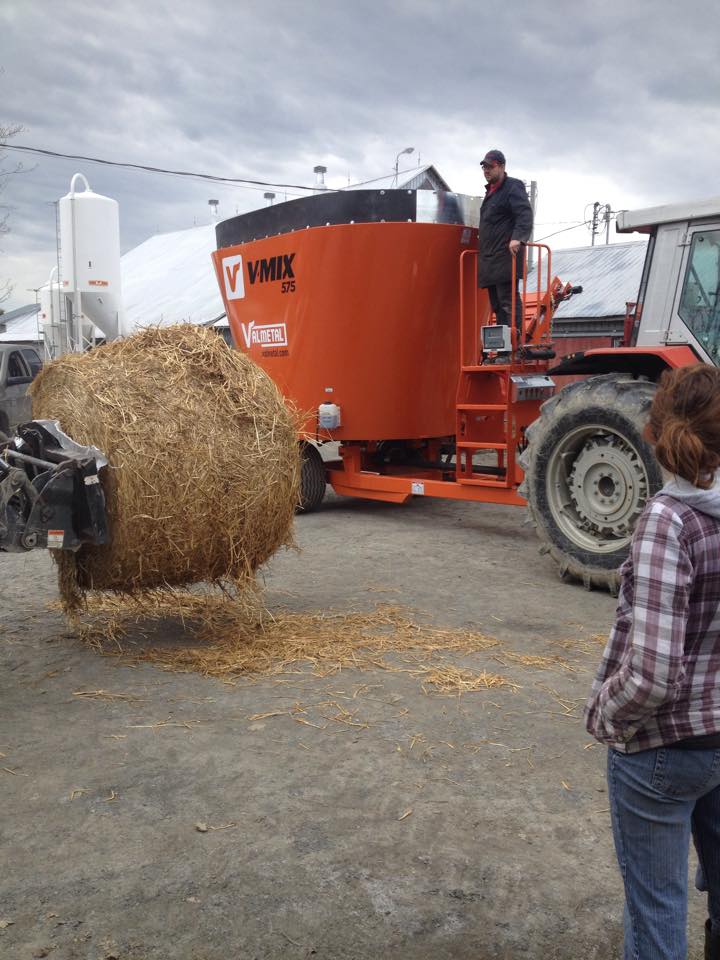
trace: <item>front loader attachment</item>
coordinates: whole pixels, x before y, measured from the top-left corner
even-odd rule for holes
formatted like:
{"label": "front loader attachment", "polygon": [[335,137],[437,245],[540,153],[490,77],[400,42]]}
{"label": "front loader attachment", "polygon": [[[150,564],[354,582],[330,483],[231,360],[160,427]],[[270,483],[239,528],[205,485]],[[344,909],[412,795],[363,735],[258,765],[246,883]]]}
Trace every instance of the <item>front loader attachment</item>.
{"label": "front loader attachment", "polygon": [[78,444],[61,431],[57,422],[39,420],[20,425],[14,435],[0,443],[0,552],[23,552],[38,547],[76,551],[83,544],[105,544],[108,538],[104,493],[98,476],[99,470],[107,465],[107,460],[98,449]]}

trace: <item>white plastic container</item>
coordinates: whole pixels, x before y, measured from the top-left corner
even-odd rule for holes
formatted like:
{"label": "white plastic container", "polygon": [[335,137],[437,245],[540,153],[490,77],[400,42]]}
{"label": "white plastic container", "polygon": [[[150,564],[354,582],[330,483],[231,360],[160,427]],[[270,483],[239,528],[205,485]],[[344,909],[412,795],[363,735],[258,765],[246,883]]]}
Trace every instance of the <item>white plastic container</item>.
{"label": "white plastic container", "polygon": [[321,403],[318,408],[318,423],[320,429],[331,430],[341,427],[341,411],[340,406],[334,403]]}

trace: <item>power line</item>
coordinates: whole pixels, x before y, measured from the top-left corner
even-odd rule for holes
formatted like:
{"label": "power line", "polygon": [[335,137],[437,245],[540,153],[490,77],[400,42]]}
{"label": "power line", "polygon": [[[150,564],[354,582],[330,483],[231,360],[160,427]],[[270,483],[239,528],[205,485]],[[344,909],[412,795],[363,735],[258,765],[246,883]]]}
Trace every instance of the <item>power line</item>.
{"label": "power line", "polygon": [[572,230],[579,228],[577,227],[585,226],[591,222],[589,219],[584,221],[578,222],[573,225],[554,232],[543,237],[534,242],[539,242],[538,243],[557,235]]}
{"label": "power line", "polygon": [[535,226],[543,226],[560,224],[563,225],[568,225],[579,226],[583,224],[578,221],[566,221],[554,220],[552,221],[535,222]]}
{"label": "power line", "polygon": [[195,172],[168,169],[147,165],[115,161],[99,158],[64,153],[14,144],[5,143],[0,146],[1,150],[13,150],[56,158],[77,160],[115,167],[131,169],[182,177],[186,177],[221,183],[253,185],[259,187],[274,187],[312,191],[313,187],[303,185],[274,182],[244,178],[230,178]]}
{"label": "power line", "polygon": [[[70,154],[16,144],[4,143],[0,145],[1,150],[11,150],[60,159],[71,159],[119,168],[139,170],[152,173],[197,179],[210,182],[243,185],[253,188],[277,187],[283,189],[313,191],[315,187],[303,185],[243,178],[231,178],[189,171],[175,170],[148,165],[117,161],[81,155]],[[534,242],[541,242],[554,236],[590,224],[591,220],[584,220],[542,237]],[[361,186],[386,178],[382,176],[347,186]]]}
{"label": "power line", "polygon": [[[219,183],[224,183],[245,186],[249,189],[263,189],[270,186],[292,190],[314,191],[317,187],[294,184],[289,184],[244,178],[229,178],[208,174],[162,168],[149,165],[115,161],[99,158],[77,155],[13,144],[0,144],[0,150],[10,149],[60,159],[72,159],[120,168],[133,169],[146,172],[190,178]],[[371,179],[348,184],[339,190],[345,190],[377,182],[388,178],[391,174],[384,174]],[[404,173],[413,172],[415,168],[399,172]]]}

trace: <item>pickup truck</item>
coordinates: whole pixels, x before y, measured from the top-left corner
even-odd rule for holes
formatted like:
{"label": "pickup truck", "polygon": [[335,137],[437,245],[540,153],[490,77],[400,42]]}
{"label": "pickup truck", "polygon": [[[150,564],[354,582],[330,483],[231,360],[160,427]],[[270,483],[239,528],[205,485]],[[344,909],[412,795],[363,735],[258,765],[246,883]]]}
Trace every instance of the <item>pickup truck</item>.
{"label": "pickup truck", "polygon": [[27,393],[27,388],[42,367],[42,359],[35,349],[26,345],[0,342],[0,440],[3,434],[8,435],[17,425],[32,419],[30,398]]}

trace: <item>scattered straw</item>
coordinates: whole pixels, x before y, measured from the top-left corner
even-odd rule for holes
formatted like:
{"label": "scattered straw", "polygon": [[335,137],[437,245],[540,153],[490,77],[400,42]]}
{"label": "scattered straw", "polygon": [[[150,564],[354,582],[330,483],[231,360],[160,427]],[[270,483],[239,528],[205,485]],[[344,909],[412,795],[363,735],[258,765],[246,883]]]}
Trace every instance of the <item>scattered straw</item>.
{"label": "scattered straw", "polygon": [[[528,656],[502,649],[494,638],[465,629],[443,629],[415,622],[404,608],[381,603],[371,612],[358,613],[266,611],[261,618],[249,618],[246,606],[226,591],[196,592],[169,589],[148,591],[140,605],[135,598],[100,592],[88,596],[81,624],[82,636],[106,655],[118,656],[131,665],[147,661],[172,672],[197,672],[233,684],[242,678],[271,677],[280,683],[297,676],[328,678],[348,669],[363,670],[377,669],[406,674],[420,681],[426,693],[454,695],[504,687],[515,692],[520,685],[503,676],[451,660],[489,651],[496,660],[536,669],[573,669],[561,656]],[[358,727],[365,726],[335,700],[323,704],[335,708],[323,721]],[[252,723],[279,716],[291,716],[296,723],[319,727],[295,711],[271,710],[247,717]],[[77,697],[108,700],[135,699],[133,695],[100,691],[77,691]],[[571,719],[574,705],[561,699],[555,691],[549,691],[565,712],[561,715]],[[152,728],[178,724],[168,719],[143,725]]]}
{"label": "scattered straw", "polygon": [[[82,636],[105,654],[120,656],[131,663],[150,662],[170,671],[197,672],[233,683],[242,677],[300,675],[328,677],[349,669],[378,669],[407,674],[421,680],[427,692],[456,693],[506,686],[515,689],[518,685],[487,671],[478,672],[447,662],[448,655],[466,656],[497,648],[497,639],[463,629],[441,629],[416,623],[403,608],[380,604],[373,611],[362,613],[321,613],[269,612],[259,621],[248,620],[246,609],[221,593],[205,594],[160,590],[149,592],[153,616],[148,618],[146,605],[136,606],[135,599],[100,593],[88,596]],[[182,640],[158,644],[153,624],[166,628],[175,624],[191,632],[189,646]],[[350,714],[335,701],[336,713],[327,719],[355,726]],[[79,695],[100,699],[118,699],[127,695],[95,691],[79,691]],[[284,712],[274,711],[254,715],[251,720],[261,720]],[[295,716],[297,722],[310,723]]]}
{"label": "scattered straw", "polygon": [[[173,597],[170,608],[182,607],[184,624],[197,626],[199,642],[190,647],[175,645],[153,646],[137,651],[128,643],[116,637],[114,646],[100,645],[107,652],[128,656],[134,661],[150,661],[172,671],[193,671],[231,681],[242,676],[296,674],[310,671],[315,677],[329,677],[347,668],[364,669],[377,668],[409,673],[440,689],[450,689],[449,667],[436,662],[430,671],[426,663],[448,654],[468,655],[494,648],[498,640],[466,630],[438,629],[416,623],[400,608],[382,604],[370,613],[274,613],[258,623],[250,623],[227,603],[214,604],[212,598],[187,594]],[[476,677],[477,689],[500,684],[487,674]],[[417,656],[404,662],[410,667],[398,663],[398,656],[409,651],[423,655],[424,663],[418,663]],[[121,615],[114,598],[109,605],[117,617]],[[94,612],[107,603],[97,601]]]}
{"label": "scattered straw", "polygon": [[556,655],[550,656],[525,655],[512,651],[503,650],[495,655],[495,659],[504,665],[508,662],[512,662],[524,666],[544,670],[560,667],[570,672],[575,672],[575,668],[564,658]]}
{"label": "scattered straw", "polygon": [[133,694],[114,693],[101,689],[92,691],[75,691],[72,695],[79,698],[89,700],[101,700],[115,702],[123,701],[132,702],[142,702],[142,699]]}
{"label": "scattered straw", "polygon": [[471,670],[448,664],[437,667],[431,666],[420,668],[416,674],[422,677],[423,685],[431,685],[442,693],[459,694],[498,687],[508,687],[514,690],[519,689],[519,685],[501,676],[483,671],[479,673],[475,673]]}

